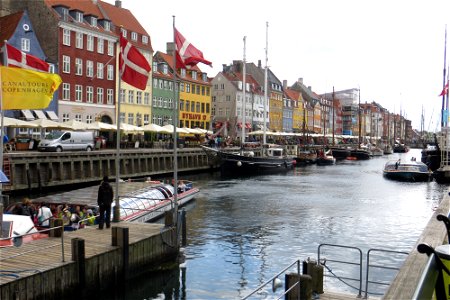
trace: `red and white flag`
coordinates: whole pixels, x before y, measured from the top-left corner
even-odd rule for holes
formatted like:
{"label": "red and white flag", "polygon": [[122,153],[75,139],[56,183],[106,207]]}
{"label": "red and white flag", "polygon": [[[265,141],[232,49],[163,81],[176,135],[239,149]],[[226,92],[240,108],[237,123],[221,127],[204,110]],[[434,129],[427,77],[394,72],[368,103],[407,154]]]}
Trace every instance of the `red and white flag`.
{"label": "red and white flag", "polygon": [[176,56],[177,63],[177,67],[184,68],[197,65],[200,62],[210,66],[212,66],[212,63],[203,57],[203,53],[199,50],[187,40],[184,37],[176,28],[174,28],[175,34]]}
{"label": "red and white flag", "polygon": [[146,89],[148,79],[150,74],[151,68],[148,62],[144,56],[140,52],[140,51],[129,42],[120,34],[120,47],[119,64],[119,68],[122,80],[131,85],[142,90]]}
{"label": "red and white flag", "polygon": [[447,83],[443,89],[440,95],[438,96],[443,96],[448,94],[449,86],[449,82],[447,82]]}
{"label": "red and white flag", "polygon": [[12,66],[31,70],[35,71],[48,72],[50,71],[50,64],[30,54],[27,54],[16,48],[6,43],[6,51],[7,55],[6,66]]}

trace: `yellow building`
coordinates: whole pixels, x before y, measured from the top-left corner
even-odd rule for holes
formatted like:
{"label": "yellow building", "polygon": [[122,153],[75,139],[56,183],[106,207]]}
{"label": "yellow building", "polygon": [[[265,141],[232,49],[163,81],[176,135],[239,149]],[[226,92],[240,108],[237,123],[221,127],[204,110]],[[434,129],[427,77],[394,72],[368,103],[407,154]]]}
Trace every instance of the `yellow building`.
{"label": "yellow building", "polygon": [[269,124],[271,130],[274,131],[279,131],[277,132],[283,131],[283,95],[281,91],[270,90],[269,105]]}

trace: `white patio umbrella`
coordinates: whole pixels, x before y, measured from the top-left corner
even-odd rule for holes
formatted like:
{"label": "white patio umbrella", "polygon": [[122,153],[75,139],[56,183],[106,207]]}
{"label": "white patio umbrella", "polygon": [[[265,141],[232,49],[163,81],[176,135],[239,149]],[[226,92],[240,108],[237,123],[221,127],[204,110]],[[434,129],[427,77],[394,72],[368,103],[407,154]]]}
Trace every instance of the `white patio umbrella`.
{"label": "white patio umbrella", "polygon": [[67,126],[73,130],[87,130],[91,129],[89,127],[90,124],[84,122],[78,121],[74,119],[70,119],[72,120],[64,122],[62,123]]}
{"label": "white patio umbrella", "polygon": [[189,134],[202,134],[205,133],[201,130],[199,129],[201,128],[193,128],[183,127],[182,129],[186,130],[186,132],[187,130]]}
{"label": "white patio umbrella", "polygon": [[37,125],[29,122],[18,119],[6,117],[4,117],[3,120],[3,126],[7,127],[26,128],[34,128],[38,127]]}
{"label": "white patio umbrella", "polygon": [[126,133],[142,133],[145,131],[142,128],[134,125],[123,123],[120,124],[120,129]]}
{"label": "white patio umbrella", "polygon": [[71,127],[65,124],[49,120],[50,119],[37,119],[35,120],[27,122],[30,123],[37,125],[37,127],[41,128],[50,129],[71,129]]}
{"label": "white patio umbrella", "polygon": [[108,131],[115,131],[117,130],[117,126],[113,124],[103,123],[105,122],[95,121],[97,122],[90,123],[88,127],[91,130]]}
{"label": "white patio umbrella", "polygon": [[[166,125],[162,127],[166,129],[171,133],[173,133],[174,129],[174,126],[170,124]],[[177,126],[176,131],[178,133],[189,133],[186,129],[182,128],[178,128]]]}
{"label": "white patio umbrella", "polygon": [[149,124],[142,127],[141,128],[145,131],[155,132],[162,133],[171,133],[170,131],[165,128],[156,124]]}

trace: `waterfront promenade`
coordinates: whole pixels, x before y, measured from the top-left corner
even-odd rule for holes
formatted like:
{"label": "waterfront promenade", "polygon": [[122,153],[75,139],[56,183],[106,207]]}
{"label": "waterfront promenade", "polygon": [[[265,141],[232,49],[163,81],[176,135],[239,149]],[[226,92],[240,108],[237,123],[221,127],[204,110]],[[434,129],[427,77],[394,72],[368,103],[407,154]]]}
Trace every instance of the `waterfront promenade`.
{"label": "waterfront promenade", "polygon": [[177,240],[174,228],[159,224],[122,222],[112,224],[112,229],[98,230],[96,226],[89,226],[78,231],[64,232],[63,237],[50,237],[26,243],[19,247],[0,248],[0,299],[71,299],[71,295],[77,295],[79,299],[91,298],[102,290],[117,285],[123,284],[125,280],[159,267],[161,263],[174,258],[178,252]]}

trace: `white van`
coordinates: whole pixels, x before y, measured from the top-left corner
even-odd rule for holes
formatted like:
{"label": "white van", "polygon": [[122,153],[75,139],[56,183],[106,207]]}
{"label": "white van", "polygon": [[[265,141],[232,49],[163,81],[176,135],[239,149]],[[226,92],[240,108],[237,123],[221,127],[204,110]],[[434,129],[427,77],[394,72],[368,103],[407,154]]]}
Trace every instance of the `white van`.
{"label": "white van", "polygon": [[58,152],[67,151],[81,150],[92,151],[94,148],[94,132],[62,131],[54,131],[46,135],[44,139],[39,142],[38,149],[40,151],[54,151]]}

